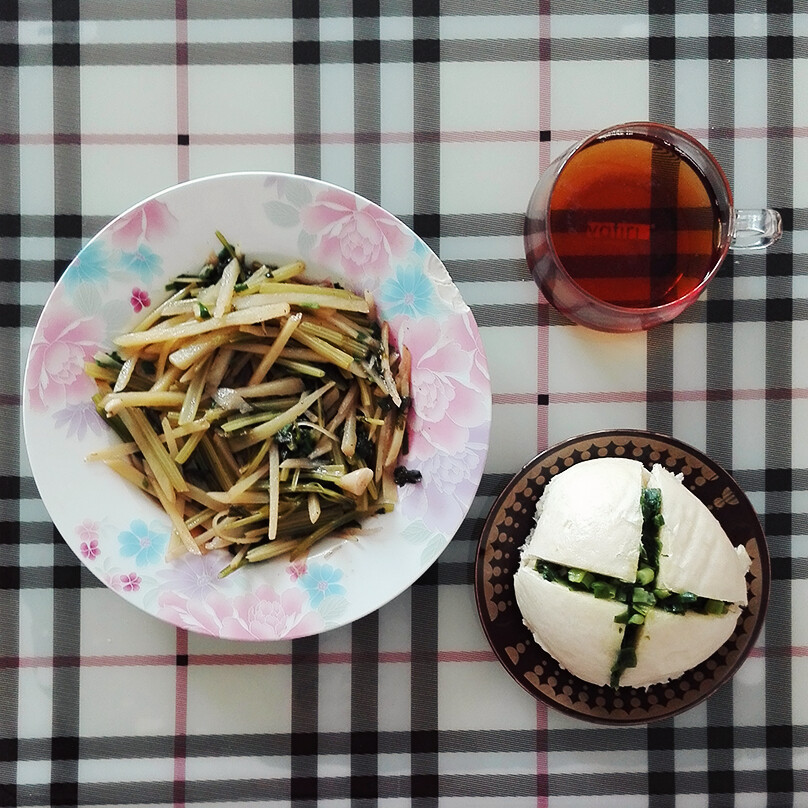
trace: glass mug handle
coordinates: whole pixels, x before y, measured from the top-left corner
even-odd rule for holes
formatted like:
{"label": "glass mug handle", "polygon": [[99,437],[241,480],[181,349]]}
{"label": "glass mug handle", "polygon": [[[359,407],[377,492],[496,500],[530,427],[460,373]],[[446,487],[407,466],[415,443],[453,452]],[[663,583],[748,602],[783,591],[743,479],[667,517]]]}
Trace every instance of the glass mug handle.
{"label": "glass mug handle", "polygon": [[781,214],[775,210],[769,209],[758,209],[754,210],[734,210],[734,223],[731,235],[730,249],[735,250],[752,250],[766,248],[778,240],[783,232]]}

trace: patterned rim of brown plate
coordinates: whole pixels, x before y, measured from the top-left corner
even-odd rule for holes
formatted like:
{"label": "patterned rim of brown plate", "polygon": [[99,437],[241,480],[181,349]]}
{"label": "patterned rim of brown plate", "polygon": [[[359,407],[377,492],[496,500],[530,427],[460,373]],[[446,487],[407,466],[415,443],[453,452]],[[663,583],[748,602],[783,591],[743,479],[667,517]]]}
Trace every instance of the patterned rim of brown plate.
{"label": "patterned rim of brown plate", "polygon": [[[727,472],[697,449],[670,437],[639,430],[621,430],[587,434],[569,439],[540,453],[512,478],[491,509],[479,540],[475,568],[475,592],[478,612],[486,635],[498,659],[515,680],[534,697],[571,716],[595,722],[613,724],[645,723],[673,716],[703,701],[731,678],[752,649],[764,621],[770,586],[770,561],[766,541],[758,518],[744,492]],[[512,581],[519,562],[521,548],[532,528],[536,503],[550,477],[577,462],[603,456],[636,458],[649,467],[656,462],[683,476],[683,482],[710,508],[735,546],[743,543],[752,561],[747,581],[749,602],[738,621],[735,633],[714,655],[679,678],[644,689],[624,687],[617,689],[590,684],[570,674],[537,644],[524,624],[513,594]]]}

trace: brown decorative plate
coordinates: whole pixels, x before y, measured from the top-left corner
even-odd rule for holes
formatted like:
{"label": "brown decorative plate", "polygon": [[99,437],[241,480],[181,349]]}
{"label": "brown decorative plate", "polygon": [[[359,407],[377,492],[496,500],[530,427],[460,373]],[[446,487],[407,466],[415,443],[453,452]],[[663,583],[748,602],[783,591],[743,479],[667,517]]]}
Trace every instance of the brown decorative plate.
{"label": "brown decorative plate", "polygon": [[[475,593],[482,626],[495,653],[510,675],[533,696],[571,716],[596,722],[616,724],[644,723],[672,716],[699,703],[729,681],[753,647],[764,620],[770,587],[770,562],[765,537],[754,509],[734,479],[721,467],[698,450],[672,438],[643,431],[625,430],[594,433],[576,437],[543,451],[514,476],[491,509],[480,537],[475,568]],[[743,544],[752,561],[748,577],[748,604],[739,619],[735,633],[713,656],[676,679],[644,689],[624,687],[616,689],[590,684],[570,674],[534,641],[517,606],[512,583],[520,558],[520,550],[533,527],[535,506],[547,482],[556,474],[577,462],[604,456],[636,458],[650,468],[656,462],[683,476],[683,481],[712,511],[735,546]]]}

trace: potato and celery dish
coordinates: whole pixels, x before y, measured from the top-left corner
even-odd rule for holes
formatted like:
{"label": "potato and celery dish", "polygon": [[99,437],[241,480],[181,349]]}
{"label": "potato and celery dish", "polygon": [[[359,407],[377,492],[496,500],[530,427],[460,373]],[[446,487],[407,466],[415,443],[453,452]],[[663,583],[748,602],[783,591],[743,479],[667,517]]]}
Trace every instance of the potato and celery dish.
{"label": "potato and celery dish", "polygon": [[218,254],[212,253],[198,274],[179,276],[167,287],[174,293],[130,331],[115,338],[115,351],[97,355],[85,370],[97,382],[96,408],[124,442],[91,455],[158,500],[173,525],[168,557],[227,547],[234,556],[222,573],[226,575],[244,564],[280,556],[301,557],[320,539],[369,515],[393,509],[397,485],[418,480],[419,474],[398,465],[399,454],[405,453],[411,358],[405,347],[393,348],[387,322],[377,323],[372,299],[335,286],[302,282],[303,262],[274,267],[250,261],[218,232],[224,248]]}

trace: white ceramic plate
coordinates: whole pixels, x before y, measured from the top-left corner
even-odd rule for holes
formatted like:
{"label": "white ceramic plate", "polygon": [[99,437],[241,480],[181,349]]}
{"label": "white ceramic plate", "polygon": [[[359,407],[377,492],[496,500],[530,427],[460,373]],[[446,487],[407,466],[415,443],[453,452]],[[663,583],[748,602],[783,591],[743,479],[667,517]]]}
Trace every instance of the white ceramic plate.
{"label": "white ceramic plate", "polygon": [[[252,172],[214,176],[189,182],[158,193],[119,216],[90,241],[69,266],[47,302],[36,329],[26,368],[23,407],[25,437],[33,473],[44,502],[62,537],[81,560],[106,585],[148,613],[188,630],[231,639],[262,640],[307,636],[345,624],[374,611],[410,586],[441,554],[465,517],[480,481],[487,452],[491,414],[491,392],[486,360],[474,318],[437,256],[404,224],[371,202],[333,185],[300,176]],[[303,258],[309,277],[330,278],[356,291],[370,290],[399,343],[406,343],[412,355],[410,439],[406,466],[422,471],[422,483],[402,487],[395,512],[367,520],[358,541],[324,540],[304,561],[272,560],[217,578],[229,555],[224,551],[164,562],[170,524],[160,508],[101,464],[84,461],[88,453],[117,440],[95,412],[91,399],[95,386],[84,374],[82,365],[167,296],[163,284],[181,272],[197,271],[211,249],[218,249],[217,228],[251,257],[274,262]]]}

